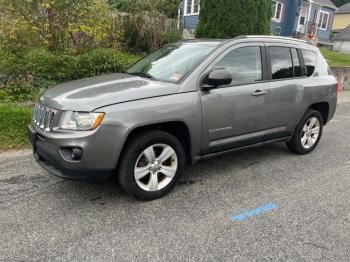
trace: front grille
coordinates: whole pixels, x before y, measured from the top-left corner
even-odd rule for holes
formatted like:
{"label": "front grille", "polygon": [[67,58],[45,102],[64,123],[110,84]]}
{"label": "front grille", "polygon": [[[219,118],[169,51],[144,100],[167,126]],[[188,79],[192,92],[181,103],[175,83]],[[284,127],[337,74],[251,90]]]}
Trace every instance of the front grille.
{"label": "front grille", "polygon": [[43,130],[46,132],[50,132],[52,130],[54,123],[55,117],[57,113],[57,111],[53,109],[44,106],[38,103],[37,103],[35,107],[33,118],[33,123],[36,128]]}

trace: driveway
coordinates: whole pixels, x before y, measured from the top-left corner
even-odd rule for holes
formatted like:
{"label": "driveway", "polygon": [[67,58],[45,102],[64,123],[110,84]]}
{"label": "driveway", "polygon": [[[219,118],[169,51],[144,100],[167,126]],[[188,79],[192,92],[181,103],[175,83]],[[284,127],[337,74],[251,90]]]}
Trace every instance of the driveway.
{"label": "driveway", "polygon": [[325,127],[323,138],[315,152],[305,156],[292,155],[283,144],[276,144],[235,153],[203,162],[186,168],[184,178],[172,193],[161,199],[150,202],[139,202],[123,193],[115,183],[88,183],[64,180],[47,175],[36,163],[28,150],[0,154],[0,261],[232,261],[349,261],[350,254],[350,93],[342,93],[335,119]]}

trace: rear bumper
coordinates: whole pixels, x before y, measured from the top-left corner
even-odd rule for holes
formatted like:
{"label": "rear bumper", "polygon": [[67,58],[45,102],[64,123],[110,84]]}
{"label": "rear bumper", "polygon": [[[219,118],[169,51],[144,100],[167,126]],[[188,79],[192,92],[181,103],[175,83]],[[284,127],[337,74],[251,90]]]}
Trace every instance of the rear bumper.
{"label": "rear bumper", "polygon": [[[94,153],[91,149],[91,143],[97,137],[94,133],[79,138],[75,137],[70,139],[61,137],[57,138],[50,137],[46,137],[39,133],[30,125],[28,127],[28,137],[33,149],[33,155],[40,166],[50,174],[60,177],[79,180],[94,181],[108,180],[112,175],[114,167],[114,158],[112,162],[107,155],[104,162],[98,156],[94,159],[91,154],[96,153],[99,154],[103,148],[94,148]],[[81,160],[77,161],[71,159],[67,159],[67,156],[62,152],[62,148],[66,148],[69,147],[78,147],[83,149],[83,156]],[[107,154],[108,148],[104,147]]]}

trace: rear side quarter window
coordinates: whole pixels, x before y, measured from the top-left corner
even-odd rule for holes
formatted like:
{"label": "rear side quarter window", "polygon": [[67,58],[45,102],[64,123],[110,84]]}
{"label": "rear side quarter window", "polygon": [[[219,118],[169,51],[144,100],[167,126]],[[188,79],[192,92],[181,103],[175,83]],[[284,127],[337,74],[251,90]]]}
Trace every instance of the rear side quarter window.
{"label": "rear side quarter window", "polygon": [[308,50],[302,49],[301,51],[303,56],[306,69],[306,76],[309,77],[313,75],[314,74],[317,62],[317,53]]}
{"label": "rear side quarter window", "polygon": [[326,60],[323,56],[321,52],[319,52],[318,55],[316,70],[317,77],[318,76],[327,76],[332,75],[332,73]]}

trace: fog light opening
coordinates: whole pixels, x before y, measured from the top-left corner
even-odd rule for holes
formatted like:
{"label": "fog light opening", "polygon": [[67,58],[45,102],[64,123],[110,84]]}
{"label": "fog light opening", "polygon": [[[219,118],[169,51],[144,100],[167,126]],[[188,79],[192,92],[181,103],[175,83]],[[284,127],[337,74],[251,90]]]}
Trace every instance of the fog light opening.
{"label": "fog light opening", "polygon": [[82,149],[78,148],[74,148],[72,149],[72,153],[71,155],[72,159],[78,161],[76,160],[81,160],[82,156]]}

